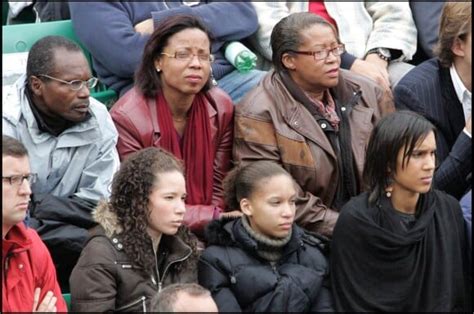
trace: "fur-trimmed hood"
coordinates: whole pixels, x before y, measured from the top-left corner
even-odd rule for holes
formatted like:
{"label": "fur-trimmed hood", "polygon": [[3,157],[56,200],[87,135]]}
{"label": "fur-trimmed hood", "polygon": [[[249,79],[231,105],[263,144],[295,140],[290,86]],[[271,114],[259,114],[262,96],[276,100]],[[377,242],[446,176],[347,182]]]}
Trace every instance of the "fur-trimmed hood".
{"label": "fur-trimmed hood", "polygon": [[115,234],[120,234],[123,230],[123,229],[119,222],[116,214],[110,210],[109,204],[105,201],[101,201],[92,213],[92,217],[94,221],[100,224],[104,230],[107,237],[111,237]]}
{"label": "fur-trimmed hood", "polygon": [[[214,245],[221,246],[234,246],[241,247],[252,250],[256,250],[258,245],[256,241],[245,231],[239,218],[235,218],[224,218],[220,220],[215,220],[210,223],[206,229],[205,234],[206,241],[208,246]],[[325,254],[329,253],[330,240],[324,236],[310,232],[309,232],[294,224],[291,239],[286,249],[287,251],[291,251],[304,243],[317,247]]]}
{"label": "fur-trimmed hood", "polygon": [[237,222],[239,218],[231,217],[223,218],[219,220],[215,220],[210,222],[207,227],[205,231],[205,236],[206,242],[208,246],[212,245],[229,246],[237,246],[237,242],[233,236],[232,230],[232,226]]}

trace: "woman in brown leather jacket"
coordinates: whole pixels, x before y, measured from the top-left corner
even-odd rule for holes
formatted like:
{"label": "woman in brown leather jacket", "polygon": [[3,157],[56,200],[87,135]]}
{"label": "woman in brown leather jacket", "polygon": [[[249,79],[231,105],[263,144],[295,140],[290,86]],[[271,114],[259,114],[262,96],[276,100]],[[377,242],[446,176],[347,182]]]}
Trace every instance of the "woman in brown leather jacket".
{"label": "woman in brown leather jacket", "polygon": [[159,148],[147,148],[130,156],[121,166],[113,180],[110,201],[103,201],[93,213],[93,217],[99,225],[91,230],[91,234],[70,277],[72,312],[141,311],[149,311],[151,298],[163,287],[173,283],[190,283],[197,282],[197,259],[196,240],[182,224],[184,218],[186,190],[182,165],[173,155]]}
{"label": "woman in brown leather jacket", "polygon": [[293,14],[283,19],[274,27],[271,37],[274,71],[270,72],[255,89],[248,94],[236,107],[235,126],[234,160],[242,165],[257,160],[270,160],[281,164],[294,178],[299,185],[299,196],[297,201],[296,222],[307,229],[330,236],[340,209],[345,202],[360,192],[360,179],[365,156],[365,145],[374,126],[382,116],[394,110],[392,98],[371,80],[340,69],[340,56],[344,51],[344,46],[339,40],[336,29],[321,17],[308,12]]}
{"label": "woman in brown leather jacket", "polygon": [[184,161],[188,196],[186,201],[187,209],[184,223],[195,233],[200,234],[207,223],[211,220],[219,217],[223,209],[222,194],[222,181],[231,166],[231,155],[233,132],[233,103],[228,95],[216,87],[211,89],[211,64],[214,56],[210,54],[211,48],[211,38],[203,23],[195,17],[181,15],[168,17],[159,23],[145,47],[141,64],[136,74],[134,88],[125,94],[111,109],[111,115],[119,134],[117,147],[121,160],[125,159],[128,154],[146,147],[162,147]]}

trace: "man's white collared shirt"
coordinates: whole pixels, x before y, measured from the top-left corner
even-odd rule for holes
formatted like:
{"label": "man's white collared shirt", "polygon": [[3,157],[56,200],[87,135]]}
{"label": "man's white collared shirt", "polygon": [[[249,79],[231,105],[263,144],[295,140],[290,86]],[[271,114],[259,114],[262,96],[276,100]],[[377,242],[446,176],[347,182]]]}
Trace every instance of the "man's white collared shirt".
{"label": "man's white collared shirt", "polygon": [[461,103],[462,103],[465,120],[467,120],[471,114],[472,100],[472,95],[470,91],[466,88],[458,74],[453,64],[450,68],[450,72],[455,91],[458,98]]}

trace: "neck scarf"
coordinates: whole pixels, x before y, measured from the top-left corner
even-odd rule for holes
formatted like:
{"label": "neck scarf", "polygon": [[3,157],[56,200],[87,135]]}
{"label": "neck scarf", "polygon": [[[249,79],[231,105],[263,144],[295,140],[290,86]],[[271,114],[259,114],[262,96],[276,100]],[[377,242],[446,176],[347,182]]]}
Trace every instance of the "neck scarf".
{"label": "neck scarf", "polygon": [[285,238],[279,239],[273,239],[256,231],[252,229],[246,216],[241,217],[242,224],[247,233],[257,242],[257,254],[262,258],[268,261],[272,262],[276,262],[281,258],[282,254],[282,250],[285,245],[290,241],[292,235],[291,231]]}
{"label": "neck scarf", "polygon": [[176,131],[173,124],[171,112],[168,104],[161,91],[157,96],[156,102],[157,104],[158,122],[160,126],[161,137],[160,141],[161,147],[172,153],[176,157],[184,161],[187,193],[188,194],[186,203],[193,205],[198,204],[208,205],[211,204],[213,183],[213,165],[214,157],[210,123],[204,95],[200,94],[196,95],[190,109],[189,116],[183,136],[183,149],[181,149]]}
{"label": "neck scarf", "polygon": [[338,131],[339,127],[340,120],[336,112],[336,106],[334,101],[328,89],[326,89],[323,94],[323,100],[321,101],[317,99],[313,98],[307,93],[303,91],[308,98],[313,102],[313,104],[320,115],[327,119],[329,123],[333,126],[336,131]]}
{"label": "neck scarf", "polygon": [[44,113],[34,104],[32,96],[30,91],[28,87],[24,90],[34,117],[38,125],[39,131],[46,132],[56,137],[66,130],[82,122],[84,122],[91,118],[90,112],[87,113],[83,121],[79,122],[75,122],[66,120],[62,118],[54,117],[49,116]]}

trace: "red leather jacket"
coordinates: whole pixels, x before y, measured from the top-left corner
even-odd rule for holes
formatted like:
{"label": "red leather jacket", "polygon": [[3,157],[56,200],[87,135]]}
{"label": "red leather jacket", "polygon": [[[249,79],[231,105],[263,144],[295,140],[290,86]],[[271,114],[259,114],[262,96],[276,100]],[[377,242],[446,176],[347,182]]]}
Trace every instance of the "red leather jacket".
{"label": "red leather jacket", "polygon": [[34,300],[34,294],[35,288],[41,288],[40,303],[48,291],[52,291],[57,299],[56,306],[58,312],[67,312],[67,306],[62,296],[60,288],[56,278],[56,271],[48,250],[35,230],[31,228],[26,228],[23,223],[19,223],[11,228],[5,239],[2,240],[2,312],[32,312]]}
{"label": "red leather jacket", "polygon": [[[187,210],[184,223],[197,235],[202,235],[205,225],[214,218],[218,218],[218,214],[224,209],[222,182],[231,166],[233,135],[233,114],[234,108],[231,98],[222,90],[215,86],[206,95],[213,143],[215,148],[213,196],[211,204],[187,204]],[[119,134],[117,148],[121,160],[131,153],[147,147],[160,147],[160,130],[158,122],[155,99],[145,97],[135,86],[116,102],[110,112]]]}

